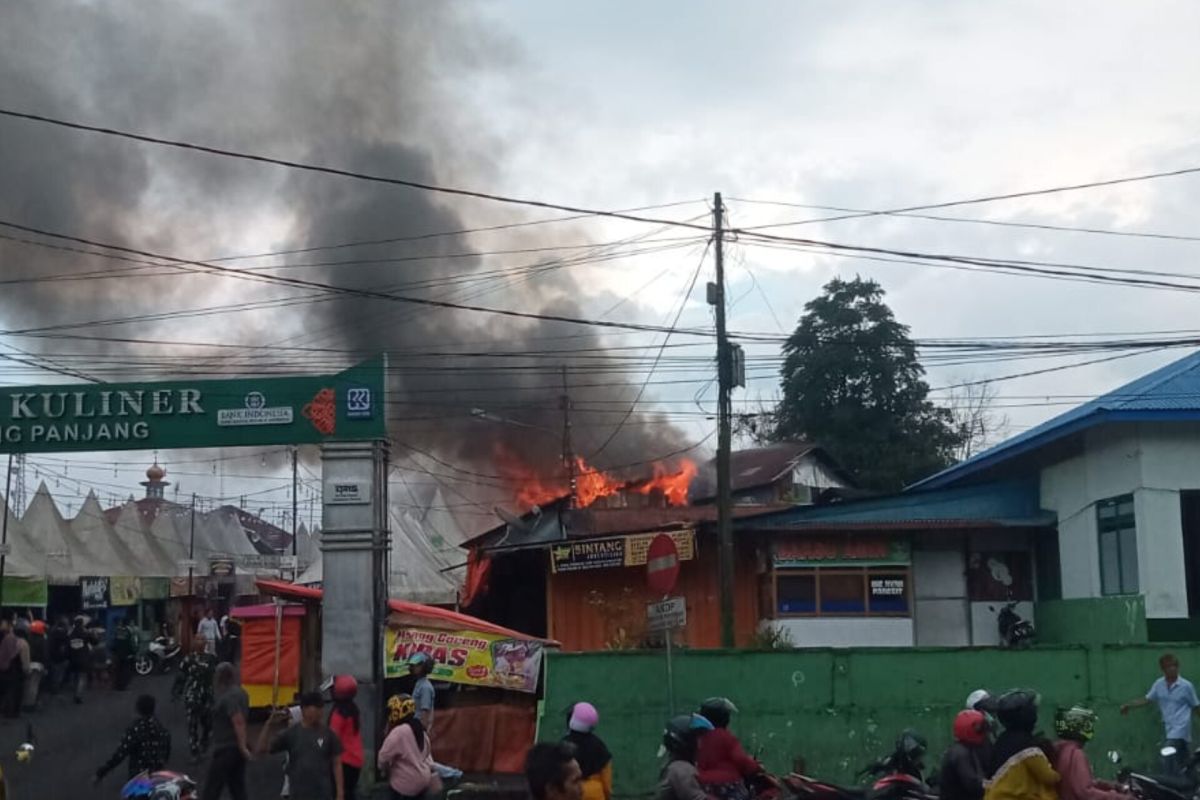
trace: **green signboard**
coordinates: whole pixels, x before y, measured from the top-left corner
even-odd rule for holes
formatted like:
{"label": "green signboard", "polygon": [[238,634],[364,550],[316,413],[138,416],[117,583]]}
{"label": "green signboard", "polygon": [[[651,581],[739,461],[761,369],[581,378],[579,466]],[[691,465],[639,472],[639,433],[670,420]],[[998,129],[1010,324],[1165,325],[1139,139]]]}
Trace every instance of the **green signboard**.
{"label": "green signboard", "polygon": [[384,359],[376,358],[334,375],[109,384],[57,385],[0,388],[0,453],[26,453],[278,445],[385,438]]}

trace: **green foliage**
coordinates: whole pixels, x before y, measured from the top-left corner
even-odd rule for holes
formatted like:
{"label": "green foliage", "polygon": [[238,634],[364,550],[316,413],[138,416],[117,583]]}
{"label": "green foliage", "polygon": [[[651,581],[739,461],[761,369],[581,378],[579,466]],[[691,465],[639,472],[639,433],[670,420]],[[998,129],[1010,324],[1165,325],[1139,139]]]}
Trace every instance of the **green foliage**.
{"label": "green foliage", "polygon": [[929,389],[907,326],[897,322],[884,300],[884,291],[876,282],[859,278],[848,281],[835,278],[824,287],[823,294],[808,303],[797,327],[783,348],[782,399],[776,412],[774,437],[779,440],[805,439],[821,444],[866,488],[893,492],[950,464],[963,435],[947,410],[936,406],[927,398]]}

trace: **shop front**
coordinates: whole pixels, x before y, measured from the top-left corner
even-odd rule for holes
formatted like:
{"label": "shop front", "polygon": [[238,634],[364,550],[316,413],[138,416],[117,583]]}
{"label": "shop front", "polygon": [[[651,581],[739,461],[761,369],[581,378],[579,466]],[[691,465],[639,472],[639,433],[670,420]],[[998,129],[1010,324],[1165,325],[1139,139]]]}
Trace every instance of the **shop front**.
{"label": "shop front", "polygon": [[783,639],[799,647],[840,646],[912,646],[914,640],[911,539],[902,536],[829,534],[816,536],[779,536],[770,545],[770,569],[764,584],[768,593],[762,609],[769,612],[768,623]]}

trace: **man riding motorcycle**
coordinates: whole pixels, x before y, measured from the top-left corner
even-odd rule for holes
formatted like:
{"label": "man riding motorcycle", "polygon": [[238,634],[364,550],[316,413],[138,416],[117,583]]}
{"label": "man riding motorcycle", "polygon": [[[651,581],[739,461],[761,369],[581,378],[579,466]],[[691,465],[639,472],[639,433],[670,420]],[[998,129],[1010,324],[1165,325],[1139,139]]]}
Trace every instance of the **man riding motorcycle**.
{"label": "man riding motorcycle", "polygon": [[750,794],[746,779],[763,771],[761,765],[746,753],[739,740],[728,728],[732,714],[738,710],[729,698],[715,697],[704,701],[700,707],[699,714],[711,723],[713,730],[700,734],[697,745],[696,764],[700,782],[708,794],[720,800],[749,800]]}

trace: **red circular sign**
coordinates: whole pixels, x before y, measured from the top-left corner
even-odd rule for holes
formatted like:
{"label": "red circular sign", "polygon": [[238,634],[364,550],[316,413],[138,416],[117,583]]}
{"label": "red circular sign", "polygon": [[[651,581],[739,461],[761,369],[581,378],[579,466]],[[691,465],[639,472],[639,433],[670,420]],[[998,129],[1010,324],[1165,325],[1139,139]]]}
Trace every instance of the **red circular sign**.
{"label": "red circular sign", "polygon": [[653,592],[660,595],[669,595],[674,589],[678,578],[680,567],[678,552],[676,545],[672,537],[664,533],[659,533],[650,543],[647,553],[647,571],[648,585]]}

